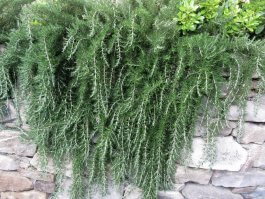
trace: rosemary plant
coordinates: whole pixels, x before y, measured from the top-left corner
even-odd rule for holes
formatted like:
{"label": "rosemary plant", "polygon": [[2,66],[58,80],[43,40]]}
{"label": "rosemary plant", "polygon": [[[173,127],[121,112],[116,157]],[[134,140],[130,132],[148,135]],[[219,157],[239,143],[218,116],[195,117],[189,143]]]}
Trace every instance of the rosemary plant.
{"label": "rosemary plant", "polygon": [[[73,161],[73,181],[72,198],[77,199],[84,197],[86,192],[84,184],[87,179],[88,183],[100,183],[104,189],[107,185],[107,173],[111,172],[117,184],[128,180],[143,189],[145,199],[154,199],[158,190],[170,188],[173,182],[173,176],[177,162],[182,162],[184,155],[190,153],[196,120],[201,119],[203,124],[207,126],[207,146],[213,145],[217,134],[226,118],[226,114],[230,104],[238,103],[243,109],[251,84],[251,76],[256,70],[263,78],[265,66],[265,42],[261,40],[253,41],[246,36],[230,38],[225,35],[204,32],[182,33],[175,18],[178,12],[177,0],[131,0],[118,4],[107,1],[63,0],[43,1],[24,8],[18,28],[10,33],[6,49],[0,57],[0,99],[8,98],[14,88],[21,90],[23,98],[27,103],[28,110],[27,119],[31,129],[28,135],[38,146],[40,152],[44,155],[51,155],[60,168],[63,164],[64,157],[70,156]],[[83,178],[84,171],[88,171],[89,178]],[[223,97],[224,85],[229,92]]]}

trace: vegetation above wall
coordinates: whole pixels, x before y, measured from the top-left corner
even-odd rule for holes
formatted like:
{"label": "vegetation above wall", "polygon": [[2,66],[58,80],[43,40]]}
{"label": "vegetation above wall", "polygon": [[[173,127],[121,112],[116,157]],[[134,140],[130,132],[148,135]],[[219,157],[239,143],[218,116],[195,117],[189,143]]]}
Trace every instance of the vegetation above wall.
{"label": "vegetation above wall", "polygon": [[[191,0],[180,3],[176,0],[129,0],[118,5],[107,1],[64,0],[50,1],[38,1],[23,9],[18,28],[9,34],[6,50],[0,57],[0,99],[7,99],[18,87],[28,107],[28,120],[31,130],[28,135],[38,146],[39,150],[44,156],[51,155],[59,167],[63,164],[64,157],[69,155],[73,161],[74,180],[72,195],[73,199],[82,198],[86,192],[83,174],[87,169],[89,183],[99,183],[106,189],[107,172],[111,171],[117,184],[128,180],[142,188],[146,199],[155,199],[157,190],[169,188],[172,184],[176,162],[184,161],[190,151],[196,121],[201,117],[201,123],[207,126],[206,142],[209,160],[213,160],[213,146],[218,130],[222,127],[229,106],[237,102],[243,109],[251,84],[251,78],[255,70],[263,78],[265,72],[265,40],[256,40],[248,38],[260,34],[264,25],[261,13],[248,8],[242,3],[231,1],[205,0],[199,4]],[[260,82],[260,92],[264,90],[264,82],[262,78]],[[224,97],[223,91],[225,86],[228,91]]]}
{"label": "vegetation above wall", "polygon": [[16,28],[18,26],[17,22],[18,24],[19,15],[24,5],[32,3],[35,0],[0,0],[0,12],[1,10],[0,17],[0,43],[6,42],[7,40],[8,34],[11,30]]}

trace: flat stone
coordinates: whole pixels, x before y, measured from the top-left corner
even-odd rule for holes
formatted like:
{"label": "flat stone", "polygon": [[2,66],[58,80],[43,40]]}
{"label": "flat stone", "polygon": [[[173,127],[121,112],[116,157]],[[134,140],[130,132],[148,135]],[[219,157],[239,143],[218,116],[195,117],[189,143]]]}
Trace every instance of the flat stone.
{"label": "flat stone", "polygon": [[[168,191],[159,191],[157,197],[159,199],[184,199],[180,192],[185,186],[185,184],[174,184],[173,187],[173,189]],[[143,199],[143,193],[141,189],[131,184],[128,184],[124,189],[124,194],[122,199]]]}
{"label": "flat stone", "polygon": [[130,184],[131,185],[126,186],[124,190],[124,196],[123,194],[124,199],[143,199],[143,195],[141,194],[143,194],[141,189],[135,186]]}
{"label": "flat stone", "polygon": [[[247,123],[243,123],[243,132],[240,136],[239,142],[243,144],[253,143],[257,143],[260,144],[264,143],[265,139],[265,125],[261,124],[249,123],[245,122]],[[239,130],[237,127],[233,132],[233,136],[237,136]]]}
{"label": "flat stone", "polygon": [[31,158],[25,157],[21,157],[20,160],[20,166],[19,164],[20,168],[25,169],[29,168],[30,164]]}
{"label": "flat stone", "polygon": [[68,199],[72,198],[70,196],[70,192],[72,184],[73,183],[72,179],[66,178],[65,178],[62,183],[62,185],[60,191],[57,196],[57,199]]}
{"label": "flat stone", "polygon": [[246,171],[253,167],[255,162],[260,159],[259,158],[259,157],[263,157],[262,150],[262,145],[254,144],[248,144],[246,145],[240,145],[243,147],[247,149],[248,154],[248,158],[246,162],[242,168],[241,171]]}
{"label": "flat stone", "polygon": [[156,198],[161,199],[184,199],[184,198],[180,192],[174,191],[159,191],[158,193],[158,197]]}
{"label": "flat stone", "polygon": [[64,164],[64,175],[70,178],[73,176],[72,161],[69,160],[71,159],[67,159],[65,163]]}
{"label": "flat stone", "polygon": [[102,195],[102,188],[99,186],[94,186],[93,190],[89,194],[89,195],[91,198],[92,199],[122,199],[123,197],[123,188],[120,186],[115,185],[111,182],[109,182],[108,185],[107,191],[106,195]]}
{"label": "flat stone", "polygon": [[[252,122],[265,122],[265,98],[263,95],[260,100],[259,102],[253,101],[247,101],[246,105],[245,116],[245,121]],[[237,121],[239,120],[241,110],[240,110],[238,106],[234,105],[232,105],[229,110],[228,112],[228,116],[227,118],[228,120]]]}
{"label": "flat stone", "polygon": [[243,197],[241,195],[232,193],[229,189],[227,189],[219,187],[215,187],[211,185],[206,185],[192,184],[188,183],[184,188],[182,192],[182,193],[186,199],[243,199]]}
{"label": "flat stone", "polygon": [[36,145],[22,140],[20,136],[21,134],[21,132],[9,130],[4,130],[0,131],[0,152],[2,153],[15,154],[21,156],[28,156],[32,157],[35,154],[36,150]]}
{"label": "flat stone", "polygon": [[1,197],[0,198],[3,199],[48,199],[48,197],[46,193],[42,193],[34,190],[30,191],[20,192],[5,192],[1,193]]}
{"label": "flat stone", "polygon": [[[249,89],[247,97],[249,98],[253,98],[253,97],[257,96],[258,89],[259,85],[257,84],[260,83],[256,80],[253,80],[252,83],[251,89]],[[229,86],[227,82],[225,85],[224,83],[221,87],[221,89],[220,98],[223,99],[227,98],[228,95],[231,89],[227,86]]]}
{"label": "flat stone", "polygon": [[265,170],[255,169],[250,169],[252,170],[241,172],[237,172],[221,171],[217,171],[213,174],[212,179],[212,184],[216,186],[231,187],[241,187],[260,186],[265,186]]}
{"label": "flat stone", "polygon": [[175,191],[181,191],[185,186],[185,184],[174,184],[173,186]]}
{"label": "flat stone", "polygon": [[39,153],[36,153],[33,157],[31,161],[30,160],[30,164],[34,167],[39,171],[42,172],[46,172],[54,174],[56,173],[55,167],[52,159],[48,157],[47,164],[43,165],[42,164],[41,158]]}
{"label": "flat stone", "polygon": [[25,169],[21,170],[20,169],[20,174],[25,177],[35,180],[39,181],[54,182],[55,178],[56,177],[52,174],[38,171],[31,169],[23,170]]}
{"label": "flat stone", "polygon": [[238,121],[240,116],[240,110],[238,106],[234,105],[232,105],[229,109],[227,119],[230,120],[234,121]]}
{"label": "flat stone", "polygon": [[192,150],[191,159],[187,164],[187,166],[192,167],[194,167],[206,169],[222,170],[235,171],[239,171],[242,167],[246,161],[248,156],[247,151],[234,140],[232,136],[227,136],[229,137],[218,137],[216,142],[217,152],[216,156],[216,160],[211,166],[211,163],[204,161],[203,161],[206,154],[204,152],[205,141],[201,138],[194,138],[192,146]]}
{"label": "flat stone", "polygon": [[254,159],[253,163],[253,167],[258,167],[264,169],[265,169],[265,145],[264,143],[261,147],[259,152],[257,156],[255,157],[258,157]]}
{"label": "flat stone", "polygon": [[226,96],[228,95],[230,90],[229,87],[228,83],[222,83],[221,87],[221,91],[220,96],[222,98],[228,97]]}
{"label": "flat stone", "polygon": [[27,122],[27,112],[28,108],[27,108],[28,106],[26,102],[24,100],[21,104],[20,108],[19,109],[20,116],[22,123],[22,124],[21,128],[26,131],[29,131],[30,129],[30,127]]}
{"label": "flat stone", "polygon": [[177,166],[177,168],[175,176],[175,182],[180,184],[183,183],[189,182],[193,182],[201,184],[208,184],[212,175],[212,171],[211,170],[201,169],[197,169],[181,166]]}
{"label": "flat stone", "polygon": [[11,99],[7,100],[6,100],[3,107],[0,107],[1,108],[3,109],[3,113],[4,113],[0,119],[0,123],[2,123],[6,126],[7,125],[11,126],[9,125],[15,122],[15,121],[18,117],[18,116],[15,106],[13,102],[13,100],[9,100]]}
{"label": "flat stone", "polygon": [[260,77],[260,75],[256,70],[252,76],[252,79],[259,79]]}
{"label": "flat stone", "polygon": [[5,48],[5,46],[1,44],[0,45],[0,53],[4,52]]}
{"label": "flat stone", "polygon": [[[30,162],[30,164],[38,170],[38,171],[52,173],[52,174],[56,174],[56,169],[53,161],[52,158],[48,157],[47,162],[47,164],[43,165],[41,163],[41,158],[39,153],[36,153]],[[64,175],[68,177],[72,177],[72,162],[70,160],[66,160],[64,164]]]}
{"label": "flat stone", "polygon": [[29,190],[33,188],[33,185],[31,181],[27,178],[22,176],[17,172],[8,172],[0,171],[0,191],[24,191]]}
{"label": "flat stone", "polygon": [[253,80],[252,83],[251,89],[253,90],[257,90],[258,91],[260,85],[259,84],[260,82],[256,80]]}
{"label": "flat stone", "polygon": [[265,197],[265,187],[258,187],[254,192],[250,193],[246,193],[242,194],[245,199],[264,199]]}
{"label": "flat stone", "polygon": [[[224,124],[224,127],[220,129],[219,133],[217,134],[220,136],[227,136],[231,134],[233,129],[236,128],[237,124],[236,122],[229,121],[228,120],[226,124]],[[197,137],[206,136],[207,132],[206,128],[204,127],[206,126],[202,126],[198,121],[197,124],[195,126],[195,136]]]}
{"label": "flat stone", "polygon": [[251,89],[248,93],[248,96],[246,97],[251,98],[255,98],[253,97],[257,96],[257,92],[256,92],[252,90]]}
{"label": "flat stone", "polygon": [[255,191],[257,187],[244,187],[240,188],[234,188],[233,187],[232,192],[238,194],[247,193]]}
{"label": "flat stone", "polygon": [[[253,98],[253,97],[257,96],[257,92],[259,91],[258,87],[259,89],[259,81],[255,80],[252,81],[251,89],[249,89],[247,97],[249,98]],[[229,87],[228,83],[226,83],[222,85],[221,88],[220,98],[224,98],[223,99],[227,98],[228,95],[231,89]]]}
{"label": "flat stone", "polygon": [[50,182],[40,181],[36,181],[34,185],[34,189],[41,192],[49,193],[53,193],[55,190],[55,184]]}
{"label": "flat stone", "polygon": [[3,155],[0,154],[0,170],[10,171],[14,171],[18,169],[19,167],[19,162],[15,159],[11,157]]}

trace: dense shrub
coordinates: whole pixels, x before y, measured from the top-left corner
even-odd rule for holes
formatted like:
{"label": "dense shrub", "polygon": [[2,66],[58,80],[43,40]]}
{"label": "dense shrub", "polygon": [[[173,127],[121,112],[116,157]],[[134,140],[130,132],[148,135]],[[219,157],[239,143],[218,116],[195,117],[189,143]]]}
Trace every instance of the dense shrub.
{"label": "dense shrub", "polygon": [[224,1],[220,0],[202,0],[198,1],[194,0],[183,0],[180,4],[177,17],[175,18],[181,30],[185,35],[188,31],[192,32],[196,31],[209,32],[210,29],[215,29],[215,33],[223,33],[227,35],[234,36],[240,36],[248,34],[255,35],[259,35],[264,28],[263,18],[265,8],[257,8],[260,3],[256,2],[250,3],[246,3],[239,0],[228,0]]}
{"label": "dense shrub", "polygon": [[[99,183],[106,189],[107,172],[111,171],[117,184],[127,180],[144,189],[144,198],[156,198],[156,190],[168,188],[172,185],[176,162],[181,162],[190,151],[195,125],[200,114],[202,123],[207,125],[207,146],[213,145],[218,129],[222,127],[228,107],[236,102],[243,108],[251,85],[251,76],[255,70],[264,78],[265,66],[265,42],[250,40],[246,36],[231,38],[224,34],[224,26],[216,25],[219,29],[215,30],[213,24],[205,24],[205,28],[199,25],[204,18],[210,21],[216,18],[215,10],[205,2],[202,8],[193,8],[189,23],[196,24],[195,29],[191,24],[186,24],[184,14],[186,4],[178,4],[177,0],[145,1],[129,0],[121,4],[116,4],[106,1],[58,0],[56,1],[41,1],[24,8],[18,29],[10,33],[7,48],[0,58],[0,95],[3,100],[11,94],[14,86],[20,89],[28,107],[28,121],[32,130],[27,134],[38,146],[39,150],[44,156],[51,155],[59,166],[63,165],[64,156],[70,156],[73,161],[74,181],[72,195],[73,199],[82,198],[85,192],[83,173],[87,169],[89,183]],[[213,159],[212,148],[208,148],[208,161]],[[226,84],[228,93],[223,97],[223,89]],[[211,120],[214,108],[216,120]],[[261,81],[260,89],[264,88],[264,81]]]}
{"label": "dense shrub", "polygon": [[7,41],[8,34],[11,30],[16,28],[17,26],[19,15],[23,6],[27,4],[31,3],[35,0],[0,0],[0,43],[3,43]]}
{"label": "dense shrub", "polygon": [[262,19],[262,23],[257,30],[257,33],[260,33],[256,36],[259,38],[264,38],[265,36],[265,1],[263,0],[251,0],[251,3],[247,4],[245,4],[243,5],[247,8],[245,9],[251,10],[257,13],[261,13],[262,14],[261,21]]}

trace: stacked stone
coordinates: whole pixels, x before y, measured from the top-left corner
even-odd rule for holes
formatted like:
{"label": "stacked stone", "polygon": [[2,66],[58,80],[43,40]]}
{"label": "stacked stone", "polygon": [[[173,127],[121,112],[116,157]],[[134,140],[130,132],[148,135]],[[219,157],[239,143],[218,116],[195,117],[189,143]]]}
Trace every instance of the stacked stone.
{"label": "stacked stone", "polygon": [[[227,126],[221,130],[216,142],[217,152],[215,162],[212,164],[202,161],[205,157],[204,149],[205,141],[203,138],[206,132],[205,128],[199,125],[196,127],[195,138],[193,142],[191,158],[185,165],[177,165],[174,189],[169,191],[162,191],[158,193],[158,199],[248,199],[265,199],[265,110],[265,96],[262,96],[257,102],[255,99],[259,77],[256,73],[253,77],[253,85],[246,105],[245,116],[245,121],[242,125],[243,132],[242,135],[238,135],[239,130],[240,110],[238,106],[231,106],[228,115]],[[133,186],[128,186],[125,190],[125,199],[142,199],[141,190]],[[225,97],[227,91],[225,88],[223,95]]]}
{"label": "stacked stone", "polygon": [[32,198],[37,199],[47,199],[50,193],[54,192],[55,188],[55,175],[51,173],[42,172],[40,168],[36,166],[36,161],[37,155],[36,153],[37,149],[36,145],[22,139],[24,133],[22,129],[16,128],[18,121],[18,114],[14,111],[16,110],[13,105],[12,100],[8,100],[5,107],[7,115],[0,120],[1,124],[2,130],[0,130],[0,199],[28,199]]}
{"label": "stacked stone", "polygon": [[[193,150],[190,161],[187,162],[185,166],[177,165],[174,188],[168,191],[161,191],[157,194],[159,199],[265,199],[265,95],[257,102],[253,100],[259,78],[256,74],[253,78],[253,87],[246,105],[245,121],[243,124],[244,133],[238,137],[238,124],[240,109],[236,106],[232,106],[229,112],[227,126],[221,130],[216,142],[217,152],[215,161],[212,165],[203,161],[204,157],[204,150],[205,142],[203,138],[206,130],[202,126],[197,126],[194,140],[192,146]],[[3,128],[0,132],[0,199],[48,199],[55,190],[55,184],[56,170],[51,159],[48,159],[48,163],[45,167],[41,167],[39,155],[36,146],[28,141],[22,140],[21,136],[25,133],[17,127],[19,118],[14,104],[12,100],[7,100],[6,105],[7,115],[0,119],[0,124]],[[108,194],[102,197],[96,186],[90,194],[92,199],[143,199],[141,190],[133,185],[125,184],[122,186],[115,186],[110,180]],[[65,176],[58,199],[70,199],[69,189],[72,183],[72,175],[71,162],[65,163]],[[22,115],[22,129],[29,129],[24,120]],[[21,109],[21,113],[25,110]]]}
{"label": "stacked stone", "polygon": [[[235,106],[231,106],[228,117],[229,121],[227,127],[221,130],[216,142],[217,149],[216,160],[212,165],[206,162],[200,161],[203,159],[205,142],[203,138],[206,129],[198,125],[193,143],[193,152],[191,155],[191,159],[185,166],[177,165],[174,189],[169,191],[160,191],[158,195],[160,199],[235,199],[265,199],[265,193],[265,100],[264,96],[258,102],[249,100],[247,104],[245,118],[247,120],[243,123],[244,133],[238,140],[237,136],[239,115],[239,108]],[[42,169],[39,156],[36,146],[28,141],[22,140],[21,136],[24,132],[20,130],[16,130],[16,126],[18,119],[18,115],[11,99],[6,102],[7,115],[2,120],[3,130],[0,131],[0,199],[47,199],[55,190],[55,182],[56,170],[51,159],[48,159],[48,164]],[[126,185],[119,187],[110,184],[107,196],[101,196],[99,191],[95,187],[94,191],[91,195],[93,199],[142,199],[141,190],[131,185]],[[62,192],[58,194],[58,199],[70,199],[69,192],[72,181],[71,161],[65,165],[65,178],[62,187]],[[22,128],[28,128],[25,124]]]}

